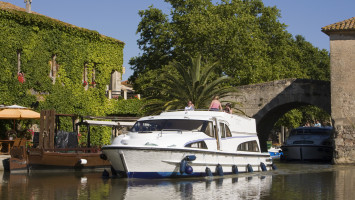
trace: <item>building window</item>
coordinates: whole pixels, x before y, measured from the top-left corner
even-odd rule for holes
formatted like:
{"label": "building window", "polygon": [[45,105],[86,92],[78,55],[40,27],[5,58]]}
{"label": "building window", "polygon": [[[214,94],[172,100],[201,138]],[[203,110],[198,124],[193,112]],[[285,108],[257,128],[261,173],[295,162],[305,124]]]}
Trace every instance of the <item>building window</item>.
{"label": "building window", "polygon": [[20,73],[21,71],[21,50],[17,50],[17,73]]}
{"label": "building window", "polygon": [[86,90],[88,87],[88,76],[87,72],[88,68],[87,63],[84,64],[83,75],[83,80],[82,78],[83,83],[82,83]]}
{"label": "building window", "polygon": [[96,85],[96,80],[95,82],[96,78],[96,69],[95,71],[96,64],[95,64],[92,70],[92,72],[91,83],[90,83],[92,87],[95,87]]}
{"label": "building window", "polygon": [[89,63],[85,63],[84,65],[82,81],[83,86],[87,89],[90,87],[95,87],[96,85],[96,64]]}
{"label": "building window", "polygon": [[59,66],[56,61],[57,56],[55,53],[52,57],[51,61],[50,62],[50,73],[49,75],[53,82],[53,84],[55,83],[57,75],[58,69],[59,71]]}

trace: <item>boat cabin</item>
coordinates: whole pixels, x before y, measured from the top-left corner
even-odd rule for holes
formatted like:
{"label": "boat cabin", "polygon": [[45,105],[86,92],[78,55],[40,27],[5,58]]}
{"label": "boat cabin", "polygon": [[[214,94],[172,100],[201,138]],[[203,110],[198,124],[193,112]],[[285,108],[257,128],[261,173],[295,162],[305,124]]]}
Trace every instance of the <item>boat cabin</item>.
{"label": "boat cabin", "polygon": [[[132,128],[130,136],[126,136],[121,143],[127,145],[141,145],[145,146],[150,145],[160,147],[170,147],[191,148],[211,150],[217,150],[229,152],[260,152],[260,148],[255,125],[255,120],[251,118],[223,112],[209,111],[176,111],[174,112],[164,112],[159,115],[155,116],[144,117],[138,120]],[[156,133],[158,133],[159,137],[155,137]],[[139,136],[134,136],[134,134],[138,134]],[[154,137],[148,136],[153,134]]]}

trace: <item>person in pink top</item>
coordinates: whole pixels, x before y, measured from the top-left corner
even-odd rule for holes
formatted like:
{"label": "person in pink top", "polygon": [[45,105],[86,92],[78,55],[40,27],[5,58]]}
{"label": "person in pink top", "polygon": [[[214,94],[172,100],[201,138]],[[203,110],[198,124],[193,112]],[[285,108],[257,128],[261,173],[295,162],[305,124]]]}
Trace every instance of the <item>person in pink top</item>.
{"label": "person in pink top", "polygon": [[215,96],[212,101],[209,108],[209,111],[219,111],[223,109],[219,100],[219,97],[217,96]]}

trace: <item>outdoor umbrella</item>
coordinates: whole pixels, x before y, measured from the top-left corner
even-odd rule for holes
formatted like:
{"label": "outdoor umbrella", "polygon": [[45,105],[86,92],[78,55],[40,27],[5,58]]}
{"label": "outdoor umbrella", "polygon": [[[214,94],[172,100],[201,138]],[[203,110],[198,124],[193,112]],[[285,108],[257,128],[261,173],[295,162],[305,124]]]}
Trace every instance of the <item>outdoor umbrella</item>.
{"label": "outdoor umbrella", "polygon": [[0,119],[40,119],[40,113],[34,111],[25,107],[20,106],[16,105],[11,105],[13,106],[5,106],[0,108]]}
{"label": "outdoor umbrella", "polygon": [[25,107],[20,106],[16,105],[11,105],[13,106],[6,106],[0,107],[0,119],[13,119],[14,121],[14,131],[15,129],[15,120],[18,119],[40,119],[40,113],[34,111]]}

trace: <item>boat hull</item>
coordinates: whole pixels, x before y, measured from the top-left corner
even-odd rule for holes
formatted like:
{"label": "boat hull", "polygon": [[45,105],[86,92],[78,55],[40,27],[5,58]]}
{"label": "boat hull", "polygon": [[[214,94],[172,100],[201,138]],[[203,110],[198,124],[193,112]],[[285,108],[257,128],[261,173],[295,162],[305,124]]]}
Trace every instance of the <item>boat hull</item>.
{"label": "boat hull", "polygon": [[287,145],[289,146],[284,146],[282,147],[283,153],[283,159],[286,160],[312,161],[331,161],[332,158],[333,148],[328,146],[314,146],[308,145],[310,146],[302,145]]}
{"label": "boat hull", "polygon": [[[233,174],[233,165],[237,166],[239,172],[262,171],[261,163],[265,164],[266,170],[272,170],[272,160],[268,153],[252,153],[248,154],[228,153],[219,151],[215,151],[186,149],[159,148],[131,147],[111,147],[103,148],[103,153],[107,156],[116,172],[128,178],[158,178],[179,177],[202,176],[206,176],[206,168],[208,167],[214,176],[220,173],[217,169],[217,164],[222,167],[223,174]],[[181,173],[180,170],[181,161],[191,155],[196,156],[195,160],[185,162],[194,169],[191,175],[185,172]]]}
{"label": "boat hull", "polygon": [[72,171],[102,171],[102,169],[111,167],[109,161],[101,159],[100,156],[103,152],[93,152],[89,153],[79,152],[64,152],[46,151],[39,149],[29,149],[27,155],[23,156],[19,159],[14,157],[10,158],[10,169],[11,173],[27,171],[39,170],[43,171],[48,170],[53,173],[56,170],[61,171],[65,170]]}

